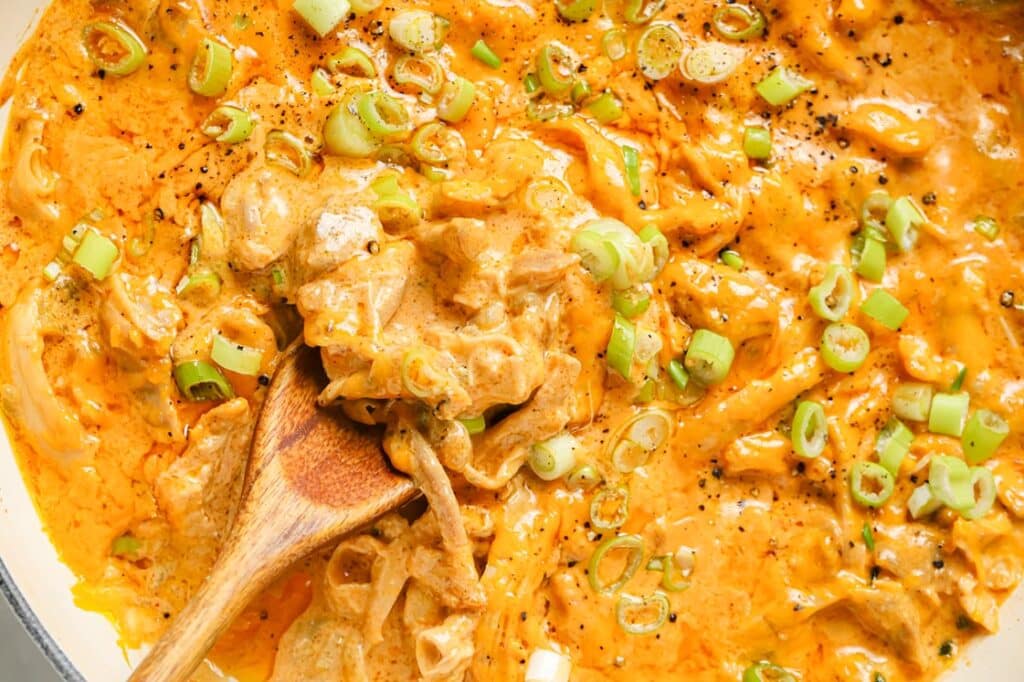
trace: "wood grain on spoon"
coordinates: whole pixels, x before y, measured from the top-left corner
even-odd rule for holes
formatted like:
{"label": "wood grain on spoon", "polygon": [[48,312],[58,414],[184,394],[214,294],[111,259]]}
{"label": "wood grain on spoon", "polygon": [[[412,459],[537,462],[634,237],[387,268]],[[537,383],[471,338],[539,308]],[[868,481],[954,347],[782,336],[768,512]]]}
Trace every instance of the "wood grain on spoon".
{"label": "wood grain on spoon", "polygon": [[413,498],[417,493],[411,481],[390,469],[381,448],[381,433],[355,425],[337,412],[318,409],[316,399],[325,382],[318,352],[298,343],[284,353],[253,436],[244,495],[234,526],[208,579],[131,677],[131,682],[178,682],[187,678],[201,662],[219,635],[254,597],[290,565],[318,547],[364,525]]}

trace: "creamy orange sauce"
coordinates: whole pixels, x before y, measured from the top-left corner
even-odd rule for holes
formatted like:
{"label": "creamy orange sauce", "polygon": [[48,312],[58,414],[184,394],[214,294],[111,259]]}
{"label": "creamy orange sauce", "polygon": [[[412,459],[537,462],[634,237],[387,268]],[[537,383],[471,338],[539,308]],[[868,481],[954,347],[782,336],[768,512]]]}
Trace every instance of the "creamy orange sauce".
{"label": "creamy orange sauce", "polygon": [[[12,65],[3,88],[13,105],[3,155],[0,209],[0,398],[29,488],[55,547],[78,577],[77,603],[110,616],[129,650],[154,641],[208,573],[237,504],[248,436],[279,350],[299,334],[323,350],[332,394],[353,417],[367,405],[388,407],[392,425],[423,403],[439,429],[484,412],[490,427],[533,397],[537,415],[580,440],[576,459],[630,492],[629,516],[618,532],[643,537],[644,557],[682,554],[693,558],[688,590],[667,593],[671,616],[651,635],[625,634],[615,620],[620,594],[596,594],[588,582],[588,560],[606,535],[591,527],[592,490],[539,479],[522,465],[530,444],[474,435],[472,449],[508,459],[446,465],[472,544],[472,583],[487,605],[431,597],[422,573],[383,615],[383,643],[344,614],[381,590],[382,565],[348,571],[349,553],[410,557],[453,547],[439,506],[434,526],[397,523],[305,560],[259,598],[223,636],[197,679],[412,679],[424,675],[414,651],[426,625],[456,622],[468,651],[454,669],[431,679],[518,680],[536,649],[554,649],[572,660],[571,680],[736,680],[756,661],[771,661],[804,680],[923,680],[941,675],[972,638],[998,630],[998,604],[1018,585],[1024,568],[1024,368],[1022,190],[1024,16],[1010,3],[759,0],[768,34],[732,44],[710,28],[716,4],[669,0],[655,17],[678,28],[686,53],[714,41],[733,45],[743,59],[723,81],[705,86],[674,72],[655,83],[638,74],[634,46],[644,28],[624,23],[620,3],[606,3],[586,23],[564,23],[544,0],[389,3],[318,39],[283,0],[56,0]],[[475,83],[477,99],[457,130],[466,148],[442,167],[333,156],[324,145],[323,124],[348,87],[395,91],[393,81],[338,76],[333,93],[314,93],[310,76],[346,45],[365,49],[383,75],[404,52],[387,35],[391,19],[415,5],[451,21],[438,63]],[[916,436],[889,499],[875,511],[852,501],[847,478],[856,462],[871,461],[897,385],[915,380],[946,391],[963,367],[971,405],[1005,417],[1012,433],[987,464],[999,487],[993,511],[972,522],[947,509],[912,521],[906,503],[936,454],[963,458],[961,441],[908,421]],[[610,284],[596,282],[573,254],[572,236],[598,215],[619,220],[636,231],[653,224],[667,236],[672,256],[647,287],[653,302],[636,323],[660,338],[658,391],[643,405],[643,368],[627,381],[608,368],[605,351],[615,315]],[[864,365],[848,375],[829,369],[818,350],[825,324],[807,302],[830,262],[849,266],[863,200],[879,189],[913,199],[928,218],[914,249],[890,255],[880,285],[854,275],[854,304],[844,319],[867,331],[872,348]],[[622,102],[623,117],[602,125],[582,106],[545,121],[531,116],[523,82],[543,45],[554,39],[574,50],[594,95],[609,90]],[[214,332],[263,352],[257,373],[223,372],[238,398],[219,403],[186,401],[170,375],[181,359],[206,359]],[[683,356],[697,328],[728,337],[737,354],[725,381],[704,390],[672,391],[663,369]],[[101,73],[81,45],[84,25],[112,19],[132,28],[149,50],[142,68],[124,77]],[[99,280],[69,263],[54,283],[41,275],[75,225],[98,210],[89,223],[119,248],[112,274]],[[634,472],[620,473],[610,460],[617,430],[634,413],[653,406],[672,414],[672,435]],[[186,84],[193,57],[206,36],[231,47],[235,69],[223,97],[200,97]],[[828,416],[828,443],[821,457],[804,461],[792,451],[789,429],[797,400],[818,400]],[[409,226],[384,216],[368,183],[389,167],[424,211]],[[253,114],[256,131],[241,145],[220,144],[200,131],[211,111],[228,102]],[[753,88],[776,64],[794,68],[815,85],[787,106],[769,106]],[[264,144],[273,129],[294,133],[311,155],[312,172],[300,178],[268,161]],[[370,232],[350,262],[339,262],[315,228],[324,211]],[[456,366],[417,396],[401,378],[410,346]],[[899,298],[910,314],[896,332],[857,311],[876,286]],[[743,152],[744,129],[760,125],[772,131],[771,161],[751,162]],[[175,288],[201,265],[222,281],[215,297],[181,295]],[[602,35],[625,26],[631,53],[616,62],[602,52]],[[418,128],[436,118],[434,99],[399,95]],[[640,596],[656,593],[661,574],[641,567],[622,591]],[[222,214],[227,237],[217,246],[203,229],[203,203]],[[492,355],[472,356],[466,327],[494,331]],[[640,194],[631,194],[621,145],[638,150]],[[390,453],[396,466],[426,480],[407,448],[395,438]],[[502,60],[494,70],[469,54],[481,37]],[[992,241],[970,227],[979,214],[993,217],[1002,228]],[[726,247],[743,256],[738,272],[719,261]],[[464,575],[468,567],[436,564],[432,576]],[[138,543],[129,553],[112,549],[125,535]],[[601,571],[613,574],[624,560],[613,554]],[[202,236],[200,261],[190,265],[191,246]]]}

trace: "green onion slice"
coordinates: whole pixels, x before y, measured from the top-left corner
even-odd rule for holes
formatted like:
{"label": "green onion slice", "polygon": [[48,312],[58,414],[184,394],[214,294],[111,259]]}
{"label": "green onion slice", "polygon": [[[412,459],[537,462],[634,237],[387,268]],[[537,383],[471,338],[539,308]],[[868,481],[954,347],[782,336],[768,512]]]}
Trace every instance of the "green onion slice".
{"label": "green onion slice", "polygon": [[675,574],[675,561],[672,555],[653,556],[646,566],[646,570],[662,572],[661,584],[662,588],[669,592],[678,592],[686,590],[690,587],[690,583],[683,579],[677,578]]}
{"label": "green onion slice", "polygon": [[114,21],[97,21],[85,26],[82,33],[82,39],[87,54],[96,67],[106,73],[122,77],[132,74],[144,64],[148,53],[146,46],[134,31],[122,24]]}
{"label": "green onion slice", "polygon": [[177,285],[176,292],[178,296],[203,301],[208,301],[214,299],[220,294],[222,283],[220,276],[216,272],[202,267],[184,276]]}
{"label": "green onion slice", "polygon": [[989,513],[994,505],[997,493],[997,487],[992,472],[984,467],[977,466],[970,469],[970,484],[974,498],[974,505],[960,513],[965,519],[972,520],[980,519]]}
{"label": "green onion slice", "polygon": [[653,272],[646,273],[642,276],[647,281],[651,280],[659,274],[667,263],[670,257],[670,246],[668,240],[656,225],[648,225],[641,230],[637,235],[643,243],[650,246],[651,248],[654,261],[653,266]]}
{"label": "green onion slice", "polygon": [[907,504],[908,510],[912,518],[916,520],[933,513],[942,506],[942,502],[938,500],[933,493],[930,485],[926,483],[915,488],[908,500]]}
{"label": "green onion slice", "polygon": [[224,105],[214,110],[202,125],[202,132],[206,135],[226,144],[237,144],[245,141],[250,137],[255,127],[255,121],[250,113],[237,107]]}
{"label": "green onion slice", "polygon": [[113,241],[93,229],[87,229],[74,252],[72,260],[87,271],[98,281],[104,280],[110,273],[119,255],[119,250]]}
{"label": "green onion slice", "polygon": [[625,11],[625,18],[628,23],[635,24],[643,24],[652,20],[665,6],[667,0],[627,0]]}
{"label": "green onion slice", "polygon": [[361,94],[356,101],[356,110],[363,124],[370,133],[381,138],[392,139],[401,137],[411,131],[411,119],[408,111],[400,101],[384,92],[380,91],[372,91]]}
{"label": "green onion slice", "polygon": [[591,502],[590,508],[591,524],[598,530],[603,531],[614,530],[625,524],[628,518],[630,497],[629,490],[624,486],[609,486],[603,488],[596,493]]}
{"label": "green onion slice", "polygon": [[643,635],[653,633],[662,627],[667,620],[671,606],[667,595],[661,592],[656,592],[648,597],[639,597],[625,593],[619,596],[616,606],[616,620],[621,629],[628,634],[637,635]]}
{"label": "green onion slice", "polygon": [[433,57],[425,56],[405,55],[395,60],[392,72],[392,78],[398,86],[411,86],[425,93],[432,95],[438,94],[445,83],[442,67]]}
{"label": "green onion slice", "polygon": [[990,459],[1010,433],[1009,424],[999,415],[986,409],[979,409],[973,413],[963,429],[962,444],[967,461],[972,464],[979,464]]}
{"label": "green onion slice", "polygon": [[579,59],[568,47],[556,42],[550,42],[542,47],[537,56],[537,74],[540,84],[547,93],[553,96],[562,96],[568,93],[574,84]]}
{"label": "green onion slice", "polygon": [[635,196],[640,196],[641,192],[641,183],[639,167],[639,156],[637,148],[627,145],[623,145],[622,151],[627,181],[631,193]]}
{"label": "green onion slice", "polygon": [[615,444],[612,451],[612,463],[620,473],[630,473],[639,467],[644,465],[651,454],[666,443],[672,431],[673,419],[669,413],[659,408],[648,408],[643,410],[623,425],[613,440]]}
{"label": "green onion slice", "polygon": [[359,93],[355,93],[333,108],[325,121],[323,136],[326,149],[331,154],[353,158],[366,158],[373,154],[380,145],[380,140],[372,134],[356,111],[354,99]]}
{"label": "green onion slice", "polygon": [[706,329],[698,329],[693,335],[685,355],[684,365],[692,378],[705,385],[711,385],[723,382],[730,371],[735,354],[732,344],[728,338]]}
{"label": "green onion slice", "polygon": [[828,426],[823,406],[819,402],[804,400],[798,404],[792,421],[791,432],[792,447],[798,456],[809,459],[815,459],[823,453],[828,441]]}
{"label": "green onion slice", "polygon": [[501,65],[501,60],[487,44],[482,38],[475,43],[471,49],[472,56],[487,66],[493,69],[498,69]]}
{"label": "green onion slice", "polygon": [[261,350],[242,345],[228,339],[220,334],[214,336],[211,352],[211,359],[221,367],[229,371],[246,376],[255,376],[260,374],[263,362],[263,354]]}
{"label": "green onion slice", "polygon": [[545,481],[552,481],[562,477],[569,473],[576,466],[576,452],[580,447],[579,441],[569,433],[565,432],[532,446],[528,462],[531,469],[537,477]]}
{"label": "green onion slice", "polygon": [[748,158],[757,161],[766,161],[771,158],[772,143],[771,134],[769,130],[763,126],[747,126],[744,132],[743,145],[744,152]]}
{"label": "green onion slice", "polygon": [[969,509],[975,505],[975,498],[970,469],[964,461],[951,456],[933,455],[930,462],[928,483],[933,495],[940,503],[957,511],[962,512]]}
{"label": "green onion slice", "polygon": [[927,222],[923,213],[909,196],[904,196],[893,201],[886,214],[885,221],[886,228],[893,239],[898,249],[902,252],[906,252],[913,248],[918,238],[918,228]]}
{"label": "green onion slice", "polygon": [[895,486],[895,476],[879,464],[871,462],[857,462],[851,469],[849,481],[852,498],[859,504],[873,508],[879,507],[891,497]]}
{"label": "green onion slice", "polygon": [[864,539],[865,545],[869,552],[874,552],[876,544],[873,530],[869,521],[865,521],[862,527],[862,538]]}
{"label": "green onion slice", "polygon": [[767,661],[761,661],[750,666],[743,672],[742,682],[796,682],[796,678],[788,671],[782,667]]}
{"label": "green onion slice", "polygon": [[619,252],[615,245],[599,233],[585,229],[575,234],[570,245],[573,252],[580,256],[583,267],[588,270],[597,282],[602,282],[612,277],[620,269],[620,259]]}
{"label": "green onion slice", "polygon": [[374,78],[377,73],[376,66],[370,57],[362,50],[356,47],[348,46],[340,52],[330,57],[327,62],[327,66],[332,74],[345,74],[357,77],[368,78]]}
{"label": "green onion slice", "polygon": [[298,137],[286,131],[276,130],[268,134],[265,143],[265,155],[268,163],[282,167],[299,177],[305,177],[311,171],[313,163],[313,155]]}
{"label": "green onion slice", "polygon": [[880,431],[876,441],[875,450],[879,458],[879,463],[895,476],[899,473],[902,463],[909,451],[915,436],[912,431],[898,419],[892,418]]}
{"label": "green onion slice", "polygon": [[810,304],[815,313],[823,319],[833,322],[837,322],[845,316],[852,302],[854,287],[852,276],[846,268],[838,264],[830,264],[821,283],[811,289],[809,293]]}
{"label": "green onion slice", "polygon": [[622,117],[624,112],[620,101],[611,91],[606,91],[595,98],[587,104],[586,108],[597,121],[602,124],[610,123]]}
{"label": "green onion slice", "polygon": [[892,200],[889,194],[884,190],[874,190],[868,194],[861,206],[860,217],[860,223],[863,228],[871,228],[879,232],[879,236],[883,235],[885,217],[889,210],[892,204]]}
{"label": "green onion slice", "polygon": [[571,22],[579,22],[584,21],[592,15],[596,7],[596,0],[568,0],[567,2],[562,0],[555,0],[555,7],[560,17],[566,21]]}
{"label": "green onion slice", "polygon": [[581,78],[575,82],[570,92],[570,99],[574,105],[580,105],[591,96],[592,92],[589,84],[586,79]]}
{"label": "green onion slice", "polygon": [[712,24],[716,32],[724,38],[732,40],[746,40],[764,35],[767,25],[764,15],[758,9],[742,4],[726,4],[715,11],[712,20]]}
{"label": "green onion slice", "polygon": [[755,86],[756,90],[766,102],[774,106],[782,106],[788,104],[801,94],[814,88],[814,83],[787,67],[781,66],[775,68],[761,81]]}
{"label": "green onion slice", "polygon": [[137,555],[142,546],[141,540],[129,534],[125,534],[116,538],[113,542],[111,548],[111,554],[115,556],[133,556]]}
{"label": "green onion slice", "polygon": [[976,216],[969,224],[969,228],[985,237],[988,241],[993,241],[998,238],[1000,230],[999,224],[994,218],[986,216]]}
{"label": "green onion slice", "polygon": [[414,156],[421,162],[436,166],[442,166],[465,153],[465,142],[461,135],[450,127],[435,122],[423,126],[414,133],[410,144],[410,148]]}
{"label": "green onion slice", "polygon": [[911,421],[923,422],[929,418],[933,394],[933,388],[926,384],[908,382],[897,387],[893,394],[893,410],[897,417]]}
{"label": "green onion slice", "polygon": [[689,383],[689,374],[681,361],[673,359],[667,366],[667,373],[675,386],[681,391],[685,390]]}
{"label": "green onion slice", "polygon": [[454,80],[444,84],[440,100],[437,106],[438,116],[444,121],[451,123],[461,122],[466,116],[474,103],[476,91],[474,83],[460,76],[456,76]]}
{"label": "green onion slice", "polygon": [[651,80],[660,80],[666,78],[676,70],[684,50],[682,36],[672,23],[658,23],[646,28],[641,34],[637,43],[637,63],[643,76]]}
{"label": "green onion slice", "polygon": [[929,431],[939,434],[960,437],[963,432],[968,413],[970,398],[969,394],[965,392],[957,393],[936,393],[932,399],[928,420]]}
{"label": "green onion slice", "polygon": [[177,365],[173,371],[173,376],[180,391],[187,400],[194,401],[224,400],[234,397],[234,392],[230,384],[221,372],[207,362],[199,361],[189,361]]}
{"label": "green onion slice", "polygon": [[636,329],[634,324],[620,314],[616,314],[610,339],[607,347],[606,358],[609,367],[617,372],[623,377],[628,380],[630,376],[636,344]]}
{"label": "green onion slice", "polygon": [[602,49],[605,55],[614,62],[623,59],[628,53],[628,49],[627,34],[624,28],[614,28],[605,32],[602,37]]}
{"label": "green onion slice", "polygon": [[196,94],[207,97],[218,97],[226,93],[233,71],[233,57],[230,49],[222,44],[206,37],[201,43],[193,61],[189,74],[188,80],[191,90]]}
{"label": "green onion slice", "polygon": [[729,249],[725,249],[719,253],[719,260],[725,265],[737,271],[742,271],[745,266],[745,262],[742,256],[736,251]]}
{"label": "green onion slice", "polygon": [[862,366],[870,350],[870,342],[866,333],[860,328],[854,325],[845,323],[831,323],[824,331],[820,347],[822,357],[827,365],[836,371],[843,372],[852,372]]}
{"label": "green onion slice", "polygon": [[348,0],[295,0],[292,5],[293,9],[307,24],[313,30],[322,38],[335,29],[349,14],[351,7]]}
{"label": "green onion slice", "polygon": [[336,89],[329,73],[324,68],[316,68],[311,78],[311,87],[314,93],[320,97],[329,97],[335,93]]}
{"label": "green onion slice", "polygon": [[704,44],[693,49],[685,56],[680,65],[680,70],[683,77],[690,81],[705,85],[720,83],[732,75],[743,60],[744,54],[743,49],[715,42]]}
{"label": "green onion slice", "polygon": [[878,283],[883,279],[887,263],[887,258],[885,242],[866,235],[857,236],[851,251],[856,272],[867,280]]}
{"label": "green onion slice", "polygon": [[[607,538],[601,542],[595,550],[588,563],[588,580],[593,590],[600,594],[613,594],[621,589],[635,574],[640,567],[643,559],[644,547],[643,539],[639,535],[627,534],[621,534],[614,537]],[[601,577],[601,564],[610,552],[624,550],[627,554],[625,566],[619,575],[613,581],[605,582]]]}
{"label": "green onion slice", "polygon": [[651,300],[650,295],[644,290],[638,287],[634,287],[629,289],[614,291],[612,295],[612,306],[614,310],[627,318],[634,318],[643,314],[649,307]]}
{"label": "green onion slice", "polygon": [[351,11],[358,16],[362,16],[370,13],[379,8],[383,2],[383,0],[350,0],[351,7]]}
{"label": "green onion slice", "polygon": [[888,329],[895,331],[899,329],[909,315],[909,311],[900,301],[883,289],[875,289],[859,308],[861,312]]}
{"label": "green onion slice", "polygon": [[585,490],[591,489],[600,483],[602,479],[600,474],[594,466],[587,464],[578,467],[570,473],[566,480],[567,484],[573,488]]}
{"label": "green onion slice", "polygon": [[461,418],[458,420],[466,429],[469,435],[478,435],[484,432],[487,426],[485,417],[482,415],[474,417],[466,418]]}
{"label": "green onion slice", "polygon": [[403,48],[417,54],[433,51],[439,49],[443,46],[450,24],[448,20],[425,10],[407,10],[396,15],[392,20],[389,26],[389,34],[394,42]]}

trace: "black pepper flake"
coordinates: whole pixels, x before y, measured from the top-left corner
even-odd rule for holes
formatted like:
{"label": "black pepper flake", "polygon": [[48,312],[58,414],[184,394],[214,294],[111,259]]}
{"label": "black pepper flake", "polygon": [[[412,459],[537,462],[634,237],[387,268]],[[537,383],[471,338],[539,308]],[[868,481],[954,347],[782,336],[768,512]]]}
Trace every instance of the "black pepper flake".
{"label": "black pepper flake", "polygon": [[717,466],[712,469],[711,473],[713,477],[717,479],[721,479],[723,474],[722,470],[718,467]]}
{"label": "black pepper flake", "polygon": [[1009,290],[1001,293],[999,301],[1001,306],[1007,308],[1011,308],[1014,304],[1015,297],[1014,292]]}
{"label": "black pepper flake", "polygon": [[937,197],[935,192],[928,192],[922,196],[922,202],[926,205],[934,205],[937,201]]}
{"label": "black pepper flake", "polygon": [[936,569],[940,569],[944,568],[944,561],[941,559],[937,559],[932,562],[932,566]]}
{"label": "black pepper flake", "polygon": [[966,630],[972,628],[972,622],[966,615],[962,614],[957,617],[956,624],[957,629],[962,630]]}
{"label": "black pepper flake", "polygon": [[258,378],[258,384],[264,387],[270,385],[270,377],[266,375],[260,375]]}
{"label": "black pepper flake", "polygon": [[896,25],[902,25],[904,22],[904,18],[902,15],[898,14],[894,16],[893,21]]}
{"label": "black pepper flake", "polygon": [[73,106],[73,111],[75,115],[81,115],[84,111],[85,109],[83,104],[82,103],[78,103]]}
{"label": "black pepper flake", "polygon": [[941,644],[939,648],[939,655],[945,657],[952,656],[953,652],[953,644],[951,640],[947,640]]}
{"label": "black pepper flake", "polygon": [[876,565],[872,567],[870,573],[870,579],[873,581],[879,577],[881,573],[881,567]]}
{"label": "black pepper flake", "polygon": [[527,620],[528,616],[526,611],[522,611],[521,613],[520,611],[520,619],[523,623]]}
{"label": "black pepper flake", "polygon": [[265,621],[269,619],[269,614],[267,610],[261,610],[259,614],[259,616],[260,620]]}
{"label": "black pepper flake", "polygon": [[878,177],[878,183],[883,186],[888,184],[889,180],[887,176],[883,174]]}

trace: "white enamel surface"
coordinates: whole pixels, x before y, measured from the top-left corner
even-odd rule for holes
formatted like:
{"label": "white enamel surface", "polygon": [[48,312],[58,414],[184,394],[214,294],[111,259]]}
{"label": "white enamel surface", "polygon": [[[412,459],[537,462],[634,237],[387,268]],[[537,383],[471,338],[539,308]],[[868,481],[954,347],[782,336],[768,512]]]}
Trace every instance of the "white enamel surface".
{"label": "white enamel surface", "polygon": [[[0,428],[0,557],[29,606],[57,645],[81,674],[91,682],[112,682],[125,679],[129,671],[112,626],[101,616],[80,610],[74,605],[71,593],[74,577],[58,559],[44,532],[24,485],[5,433]],[[959,669],[943,682],[1018,682],[1024,679],[1024,591],[1019,591],[1004,608],[1001,615],[1002,627],[998,635],[981,640],[964,655]],[[0,0],[0,65],[6,65],[47,0]],[[6,110],[0,112],[0,125],[6,127]]]}

